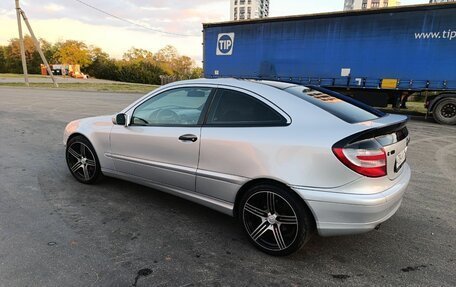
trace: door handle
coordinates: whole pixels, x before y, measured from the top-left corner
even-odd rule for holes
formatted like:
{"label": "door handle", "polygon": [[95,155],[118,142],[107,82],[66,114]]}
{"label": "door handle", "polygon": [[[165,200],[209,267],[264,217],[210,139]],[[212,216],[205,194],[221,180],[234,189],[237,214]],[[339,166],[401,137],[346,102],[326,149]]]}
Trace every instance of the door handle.
{"label": "door handle", "polygon": [[197,137],[196,135],[190,134],[186,134],[179,137],[180,142],[181,141],[187,141],[196,142],[198,138]]}

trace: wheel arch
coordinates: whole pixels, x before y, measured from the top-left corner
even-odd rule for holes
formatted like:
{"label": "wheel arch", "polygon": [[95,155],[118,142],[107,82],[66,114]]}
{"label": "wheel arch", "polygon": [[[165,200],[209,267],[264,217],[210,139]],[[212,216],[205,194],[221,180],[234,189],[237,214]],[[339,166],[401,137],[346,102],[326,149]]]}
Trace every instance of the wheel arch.
{"label": "wheel arch", "polygon": [[316,228],[316,220],[312,210],[303,198],[293,190],[285,183],[275,179],[267,178],[256,178],[244,183],[238,191],[235,199],[233,211],[233,216],[237,219],[238,215],[239,204],[242,198],[243,194],[253,187],[258,185],[265,184],[274,185],[285,189],[292,193],[295,193],[301,201],[301,202],[307,209],[308,213],[311,217],[312,222]]}
{"label": "wheel arch", "polygon": [[96,147],[92,141],[91,142],[90,138],[82,133],[78,132],[75,132],[70,135],[69,135],[67,140],[65,144],[68,146],[68,142],[72,139],[78,136],[80,136],[86,139],[90,144],[94,150],[96,154],[95,156],[99,159],[98,152],[97,148]]}
{"label": "wheel arch", "polygon": [[80,136],[84,137],[93,147],[93,144],[87,136],[79,132],[75,132],[68,136],[68,137],[66,141],[66,145],[68,145],[68,142],[73,138],[78,137],[76,136]]}

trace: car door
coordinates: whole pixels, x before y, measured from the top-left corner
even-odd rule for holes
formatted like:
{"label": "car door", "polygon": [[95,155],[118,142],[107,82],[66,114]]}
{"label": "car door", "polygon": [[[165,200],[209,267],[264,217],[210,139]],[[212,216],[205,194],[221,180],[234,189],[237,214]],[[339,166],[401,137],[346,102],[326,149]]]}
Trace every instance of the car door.
{"label": "car door", "polygon": [[267,161],[268,157],[264,155],[274,150],[277,146],[275,136],[286,136],[285,128],[290,122],[287,115],[262,97],[247,91],[231,87],[227,88],[219,87],[212,101],[207,117],[206,122],[203,126],[201,134],[201,143],[199,163],[197,172],[196,191],[209,196],[229,202],[234,202],[236,194],[241,186],[252,177],[260,173],[269,174],[270,165]]}
{"label": "car door", "polygon": [[199,154],[201,126],[207,107],[208,100],[211,96],[213,89],[209,87],[182,87],[164,91],[145,100],[126,112],[130,117],[130,122],[127,126],[115,125],[110,134],[111,154],[118,172],[145,179],[159,185],[191,191],[195,190],[195,177]]}

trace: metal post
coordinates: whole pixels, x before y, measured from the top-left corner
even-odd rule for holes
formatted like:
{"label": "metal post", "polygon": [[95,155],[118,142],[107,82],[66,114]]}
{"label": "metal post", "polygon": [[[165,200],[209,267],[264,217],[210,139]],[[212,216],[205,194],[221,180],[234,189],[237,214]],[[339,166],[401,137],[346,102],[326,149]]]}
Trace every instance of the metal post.
{"label": "metal post", "polygon": [[23,38],[21,20],[21,14],[20,12],[21,10],[19,6],[19,0],[15,0],[16,11],[19,35],[19,40],[22,63],[22,64],[24,76],[26,86],[29,86],[29,81],[25,55],[25,51]]}
{"label": "metal post", "polygon": [[[40,44],[36,37],[35,36],[31,26],[23,10],[19,8],[19,10],[29,31],[41,58],[47,69],[48,73],[50,76],[56,88],[58,85],[53,75],[49,65],[41,49]],[[17,1],[19,0],[15,0]]]}

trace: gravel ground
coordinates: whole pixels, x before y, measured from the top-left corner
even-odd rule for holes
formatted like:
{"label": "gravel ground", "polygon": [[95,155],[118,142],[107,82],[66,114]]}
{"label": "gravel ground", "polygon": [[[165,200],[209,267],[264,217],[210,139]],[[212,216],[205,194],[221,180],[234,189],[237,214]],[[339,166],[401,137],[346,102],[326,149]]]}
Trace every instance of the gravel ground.
{"label": "gravel ground", "polygon": [[263,254],[251,246],[234,219],[188,201],[131,183],[108,178],[93,186],[82,185],[72,178],[65,165],[62,133],[67,121],[88,116],[114,113],[142,95],[129,94],[0,88],[0,286],[304,286],[362,286],[371,285],[386,286],[456,286],[456,127],[441,126],[430,121],[413,120],[408,124],[412,139],[407,159],[413,170],[411,182],[402,205],[396,215],[382,225],[379,230],[360,235],[326,238],[315,236],[300,252],[288,257],[276,258]]}

